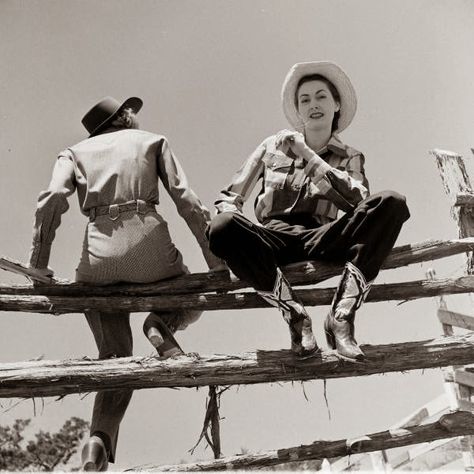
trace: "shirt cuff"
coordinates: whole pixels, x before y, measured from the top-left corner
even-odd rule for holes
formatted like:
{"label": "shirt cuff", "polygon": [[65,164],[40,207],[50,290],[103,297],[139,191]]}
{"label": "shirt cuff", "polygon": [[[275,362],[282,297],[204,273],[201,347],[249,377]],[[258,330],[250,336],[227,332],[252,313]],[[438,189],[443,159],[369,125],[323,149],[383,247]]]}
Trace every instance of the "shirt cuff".
{"label": "shirt cuff", "polygon": [[321,179],[333,168],[315,153],[308,161],[304,169],[306,175],[311,177],[312,180],[315,184],[321,180]]}
{"label": "shirt cuff", "polygon": [[240,214],[242,214],[242,210],[238,208],[235,204],[223,201],[219,202],[221,203],[215,204],[215,207],[218,215],[219,214],[225,212],[234,212]]}

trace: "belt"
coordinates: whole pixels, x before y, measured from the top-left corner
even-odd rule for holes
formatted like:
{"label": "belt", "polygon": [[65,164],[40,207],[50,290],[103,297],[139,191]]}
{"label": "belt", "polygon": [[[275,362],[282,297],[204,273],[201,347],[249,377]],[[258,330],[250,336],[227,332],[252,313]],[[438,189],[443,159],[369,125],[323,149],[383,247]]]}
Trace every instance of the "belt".
{"label": "belt", "polygon": [[91,222],[95,220],[96,217],[104,215],[109,215],[110,220],[115,220],[119,218],[120,213],[131,211],[135,211],[139,214],[144,214],[149,211],[156,211],[155,204],[148,202],[138,199],[140,200],[135,200],[126,202],[121,204],[114,204],[106,206],[100,206],[90,209],[89,214],[89,219]]}

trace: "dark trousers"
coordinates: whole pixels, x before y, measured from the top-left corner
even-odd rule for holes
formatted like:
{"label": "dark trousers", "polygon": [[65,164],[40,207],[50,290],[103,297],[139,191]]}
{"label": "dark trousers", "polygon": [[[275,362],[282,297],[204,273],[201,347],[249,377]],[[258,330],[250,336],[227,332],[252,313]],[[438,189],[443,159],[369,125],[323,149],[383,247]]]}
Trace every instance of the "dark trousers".
{"label": "dark trousers", "polygon": [[[99,350],[99,359],[105,359],[115,357],[127,357],[132,355],[133,347],[133,341],[128,312],[120,311],[94,311],[90,310],[85,313],[88,322]],[[127,389],[119,389],[117,390],[107,390],[98,392],[95,398],[90,433],[100,436],[104,441],[110,453],[109,461],[114,463],[119,427],[132,397],[133,390]]]}
{"label": "dark trousers", "polygon": [[360,269],[368,281],[373,280],[377,275],[383,262],[393,247],[403,224],[410,216],[404,197],[392,191],[385,191],[372,195],[359,203],[357,207],[331,223],[320,225],[309,217],[293,216],[270,220],[263,225],[256,225],[240,214],[232,212],[225,212],[218,215],[211,222],[208,234],[211,252],[223,259],[238,278],[248,282],[257,290],[268,291],[273,290],[277,267],[288,264],[306,260],[319,260],[337,263],[350,262]]}

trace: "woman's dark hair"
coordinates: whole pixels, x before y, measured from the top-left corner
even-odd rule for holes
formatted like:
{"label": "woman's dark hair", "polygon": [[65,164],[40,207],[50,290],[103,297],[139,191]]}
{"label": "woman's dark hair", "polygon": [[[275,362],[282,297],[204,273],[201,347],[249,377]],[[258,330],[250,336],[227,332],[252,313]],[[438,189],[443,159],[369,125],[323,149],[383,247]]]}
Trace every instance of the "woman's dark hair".
{"label": "woman's dark hair", "polygon": [[[341,104],[341,101],[339,93],[334,84],[325,77],[319,74],[310,74],[302,77],[299,81],[295,90],[295,95],[294,99],[296,108],[298,109],[298,93],[299,89],[304,83],[312,81],[317,80],[321,81],[326,84],[334,100],[339,104]],[[340,115],[340,111],[335,112],[332,124],[331,131],[335,131],[338,127],[338,123]]]}

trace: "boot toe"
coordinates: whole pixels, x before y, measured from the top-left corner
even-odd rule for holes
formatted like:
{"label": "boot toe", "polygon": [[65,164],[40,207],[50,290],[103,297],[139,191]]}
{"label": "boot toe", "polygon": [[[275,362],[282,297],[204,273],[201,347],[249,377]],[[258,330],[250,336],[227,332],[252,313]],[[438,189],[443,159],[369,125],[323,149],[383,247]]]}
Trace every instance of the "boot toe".
{"label": "boot toe", "polygon": [[[365,354],[356,346],[357,347],[353,350],[349,350],[346,348],[337,348],[337,352],[342,356],[347,359],[355,360],[357,361],[361,361],[365,360]],[[360,350],[356,350],[356,348],[358,349]]]}

